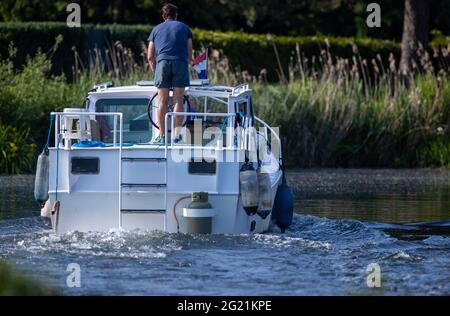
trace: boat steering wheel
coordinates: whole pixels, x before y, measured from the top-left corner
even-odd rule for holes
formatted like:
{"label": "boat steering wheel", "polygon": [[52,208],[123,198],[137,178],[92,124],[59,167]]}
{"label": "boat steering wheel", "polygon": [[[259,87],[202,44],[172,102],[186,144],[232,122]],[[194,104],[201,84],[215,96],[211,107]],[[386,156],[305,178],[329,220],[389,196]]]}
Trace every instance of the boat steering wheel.
{"label": "boat steering wheel", "polygon": [[[155,128],[159,129],[159,127],[156,122],[152,119],[153,108],[158,108],[158,106],[157,105],[153,105],[153,102],[158,95],[158,93],[157,93],[153,95],[148,104],[147,112],[149,119],[151,123]],[[183,99],[184,100],[183,105],[186,104],[186,106],[187,112],[191,112],[191,106],[190,104],[189,97],[185,95],[184,94]],[[174,107],[173,103],[168,105],[168,112],[173,112],[174,108]],[[187,123],[189,119],[185,119],[182,125],[183,128]],[[171,132],[170,127],[167,132]]]}

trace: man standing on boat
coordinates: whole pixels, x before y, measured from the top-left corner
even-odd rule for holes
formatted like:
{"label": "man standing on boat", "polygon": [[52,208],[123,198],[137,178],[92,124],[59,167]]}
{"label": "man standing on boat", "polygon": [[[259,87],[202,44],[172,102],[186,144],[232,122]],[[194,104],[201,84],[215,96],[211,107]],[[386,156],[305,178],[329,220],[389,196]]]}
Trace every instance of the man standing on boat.
{"label": "man standing on boat", "polygon": [[[158,103],[157,118],[159,129],[159,135],[153,143],[164,144],[165,140],[165,115],[167,111],[169,100],[169,89],[173,88],[173,100],[175,112],[183,112],[183,100],[185,88],[190,85],[189,72],[189,65],[192,61],[192,33],[189,27],[184,23],[177,21],[178,13],[178,8],[172,4],[165,4],[162,9],[162,15],[164,22],[154,27],[148,39],[149,42],[147,58],[151,69],[155,74],[154,83],[158,90]],[[176,116],[174,122],[176,130],[180,129],[184,117]],[[181,135],[175,138],[175,142],[181,141]]]}

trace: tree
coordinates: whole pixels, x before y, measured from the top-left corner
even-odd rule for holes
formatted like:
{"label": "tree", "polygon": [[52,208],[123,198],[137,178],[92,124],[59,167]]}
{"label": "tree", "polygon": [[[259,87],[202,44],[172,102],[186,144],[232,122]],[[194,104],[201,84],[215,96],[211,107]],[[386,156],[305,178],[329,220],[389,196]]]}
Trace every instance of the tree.
{"label": "tree", "polygon": [[124,8],[125,10],[124,1],[122,0],[114,0],[112,6],[113,6],[112,10],[113,20],[114,23],[123,23],[124,17]]}
{"label": "tree", "polygon": [[429,38],[429,34],[430,0],[405,0],[404,16],[403,31],[401,47],[400,71],[405,74],[411,73],[413,62],[420,66],[419,56],[418,52],[421,50],[424,51],[427,49]]}

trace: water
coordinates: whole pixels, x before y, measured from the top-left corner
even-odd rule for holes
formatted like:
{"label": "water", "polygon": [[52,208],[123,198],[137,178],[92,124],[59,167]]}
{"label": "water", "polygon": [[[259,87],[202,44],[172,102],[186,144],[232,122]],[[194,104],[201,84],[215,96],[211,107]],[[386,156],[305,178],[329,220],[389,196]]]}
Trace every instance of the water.
{"label": "water", "polygon": [[349,218],[367,221],[376,221],[384,223],[407,223],[425,221],[435,221],[450,220],[450,170],[426,170],[403,169],[399,170],[383,169],[307,169],[294,172],[289,172],[290,186],[296,191],[297,202],[296,209],[304,213],[331,218]]}
{"label": "water", "polygon": [[[39,211],[32,199],[33,176],[0,177],[0,218],[0,258],[6,259],[20,270],[54,286],[64,295],[93,294],[146,295],[150,294],[169,295],[350,295],[358,294],[369,295],[446,295],[450,294],[450,171],[380,170],[301,170],[289,172],[288,178],[298,197],[293,225],[285,235],[275,227],[267,234],[228,236],[202,236],[169,234],[160,232],[134,232],[115,230],[105,233],[70,233],[60,236],[54,235],[45,221],[38,217]],[[366,287],[367,266],[376,262],[381,268],[382,288],[374,289]],[[68,263],[78,263],[81,268],[81,288],[67,288],[66,283]]]}

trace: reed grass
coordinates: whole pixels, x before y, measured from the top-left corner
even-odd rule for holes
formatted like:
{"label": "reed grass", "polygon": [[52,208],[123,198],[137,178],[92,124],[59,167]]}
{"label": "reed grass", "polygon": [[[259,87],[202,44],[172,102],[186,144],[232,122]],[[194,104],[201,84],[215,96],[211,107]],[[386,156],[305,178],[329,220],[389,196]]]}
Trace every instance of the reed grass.
{"label": "reed grass", "polygon": [[[287,73],[281,64],[276,67],[280,77],[279,83],[267,83],[267,69],[262,69],[257,76],[232,66],[220,51],[212,50],[209,61],[209,77],[213,83],[232,85],[243,82],[250,82],[254,92],[255,114],[280,129],[288,164],[292,167],[324,166],[329,167],[406,167],[449,166],[450,82],[448,77],[450,68],[449,47],[442,47],[431,52],[420,51],[420,63],[416,65],[414,74],[401,74],[397,68],[398,62],[392,55],[387,61],[378,56],[370,60],[362,59],[355,45],[353,57],[345,59],[330,54],[329,43],[325,40],[320,56],[306,57],[298,44],[292,55]],[[52,52],[41,53],[29,58],[23,69],[13,69],[14,47],[10,49],[10,58],[0,61],[0,104],[2,108],[0,129],[12,126],[20,130],[30,129],[30,138],[28,142],[42,144],[45,138],[49,112],[67,107],[82,106],[87,92],[96,83],[113,80],[116,85],[133,84],[137,81],[154,77],[147,66],[145,46],[138,57],[119,42],[108,44],[106,50],[92,50],[87,61],[82,60],[77,51],[73,48],[73,78],[49,75]]]}
{"label": "reed grass", "polygon": [[[437,139],[449,140],[450,110],[450,92],[448,47],[436,53],[435,61],[427,53],[422,52],[420,65],[416,65],[416,72],[412,74],[400,74],[397,68],[398,63],[392,56],[386,63],[378,57],[369,61],[361,58],[355,46],[355,55],[351,60],[331,56],[328,49],[324,49],[321,55],[308,60],[302,55],[299,46],[289,68],[288,82],[275,85],[255,85],[257,112],[271,123],[280,126],[285,140],[285,149],[292,165],[313,166],[449,166],[450,156],[442,154],[440,159],[430,158],[436,150],[430,151],[424,156],[424,149]],[[434,146],[440,147],[445,142],[441,141]]]}

